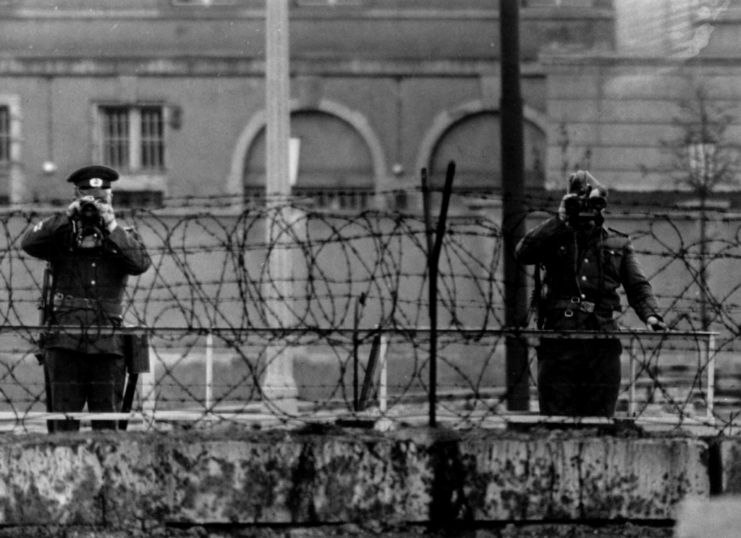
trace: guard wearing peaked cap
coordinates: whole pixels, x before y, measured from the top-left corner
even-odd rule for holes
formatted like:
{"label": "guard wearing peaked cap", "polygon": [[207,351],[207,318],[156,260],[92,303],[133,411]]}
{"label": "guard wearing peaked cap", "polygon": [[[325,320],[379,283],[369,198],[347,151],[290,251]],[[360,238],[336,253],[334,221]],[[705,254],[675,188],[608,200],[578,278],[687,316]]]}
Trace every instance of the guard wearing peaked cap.
{"label": "guard wearing peaked cap", "polygon": [[[668,330],[660,315],[652,288],[641,268],[629,237],[604,225],[608,191],[591,173],[579,170],[568,177],[567,190],[556,215],[528,232],[516,247],[516,257],[523,264],[536,265],[536,291],[534,298],[537,303],[539,328],[556,331],[618,331],[618,325],[614,317],[621,309],[620,286],[627,296],[628,302],[640,318],[653,330]],[[572,340],[543,337],[537,349],[538,361],[538,385],[540,412],[545,415],[596,416],[610,417],[614,415],[620,386],[622,345],[619,339],[586,339]]]}
{"label": "guard wearing peaked cap", "polygon": [[111,189],[111,183],[119,179],[119,175],[117,171],[108,167],[100,165],[93,165],[78,169],[68,176],[67,181],[75,185],[75,187],[82,190],[103,189]]}
{"label": "guard wearing peaked cap", "polygon": [[[21,246],[27,254],[48,262],[51,269],[51,290],[52,304],[49,333],[44,344],[43,363],[48,384],[48,410],[58,412],[82,412],[86,405],[89,412],[119,412],[121,407],[126,372],[124,338],[111,329],[122,326],[123,300],[129,276],[140,275],[150,267],[151,259],[138,235],[118,224],[113,207],[112,183],[119,179],[119,173],[107,166],[95,165],[77,169],[66,180],[74,185],[74,197],[66,210],[41,221],[24,234]],[[71,420],[50,421],[49,428],[53,431],[80,429],[79,421]],[[93,429],[116,429],[118,421],[93,421]]]}

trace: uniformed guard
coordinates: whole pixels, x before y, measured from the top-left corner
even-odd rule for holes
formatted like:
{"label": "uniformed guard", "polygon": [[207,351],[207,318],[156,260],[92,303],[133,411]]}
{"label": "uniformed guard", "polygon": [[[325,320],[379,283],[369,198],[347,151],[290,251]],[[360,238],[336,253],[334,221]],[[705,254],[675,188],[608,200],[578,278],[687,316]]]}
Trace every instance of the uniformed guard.
{"label": "uniformed guard", "polygon": [[[119,334],[111,334],[111,328],[121,326],[124,294],[129,275],[141,275],[151,266],[151,260],[142,242],[134,232],[118,225],[112,204],[111,183],[119,178],[118,172],[108,167],[96,165],[82,168],[72,173],[66,180],[74,185],[74,199],[67,209],[38,223],[23,236],[22,248],[29,255],[50,262],[52,277],[50,330],[44,342],[43,362],[49,386],[49,410],[57,412],[82,412],[86,403],[90,412],[119,412],[121,407],[126,372],[124,338]],[[75,420],[59,420],[49,425],[50,431],[77,431],[81,425]],[[93,421],[92,429],[116,429],[117,421]],[[65,331],[65,326],[76,329]]]}
{"label": "uniformed guard", "polygon": [[[603,213],[607,202],[607,190],[588,171],[578,171],[570,176],[567,194],[563,197],[557,216],[548,219],[525,235],[516,248],[516,257],[522,264],[536,264],[537,275],[543,267],[542,289],[538,291],[539,327],[548,330],[576,330],[617,331],[618,326],[612,315],[621,308],[618,288],[622,285],[629,303],[641,320],[654,330],[667,330],[651,286],[641,268],[629,237],[605,226]],[[542,338],[537,349],[539,406],[541,414],[552,415],[610,417],[614,415],[620,387],[622,345],[619,339],[570,339]]]}

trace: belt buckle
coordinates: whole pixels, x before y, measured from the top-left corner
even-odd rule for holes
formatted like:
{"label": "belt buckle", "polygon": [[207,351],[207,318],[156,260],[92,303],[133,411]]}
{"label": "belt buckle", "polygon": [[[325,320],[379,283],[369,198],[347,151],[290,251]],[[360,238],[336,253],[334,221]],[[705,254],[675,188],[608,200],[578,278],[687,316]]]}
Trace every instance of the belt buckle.
{"label": "belt buckle", "polygon": [[581,303],[581,298],[575,296],[570,298],[570,302],[573,304],[577,304]]}
{"label": "belt buckle", "polygon": [[569,309],[566,309],[564,312],[564,317],[566,318],[570,318],[574,316],[574,314],[573,310]]}
{"label": "belt buckle", "polygon": [[585,312],[589,313],[593,313],[595,309],[595,303],[591,302],[583,301],[581,303],[581,309]]}

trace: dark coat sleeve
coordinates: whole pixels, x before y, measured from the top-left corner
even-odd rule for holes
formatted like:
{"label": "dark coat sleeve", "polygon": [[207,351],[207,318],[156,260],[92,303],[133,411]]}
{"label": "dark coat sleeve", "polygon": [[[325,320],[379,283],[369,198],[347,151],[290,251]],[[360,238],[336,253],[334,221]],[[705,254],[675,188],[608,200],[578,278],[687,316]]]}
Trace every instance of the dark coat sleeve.
{"label": "dark coat sleeve", "polygon": [[567,225],[557,217],[551,217],[535,228],[529,231],[516,246],[515,255],[516,259],[521,263],[528,265],[543,263],[548,260],[553,258],[555,250],[560,243],[557,239],[563,236],[572,233]]}
{"label": "dark coat sleeve", "polygon": [[66,243],[66,237],[69,233],[71,229],[67,215],[60,214],[44,219],[36,224],[24,234],[21,243],[21,248],[28,254],[36,258],[49,261],[57,257],[64,247]]}
{"label": "dark coat sleeve", "polygon": [[145,272],[151,265],[151,259],[144,245],[136,233],[125,229],[119,225],[105,238],[106,243],[105,248],[111,253],[118,257],[122,264],[123,269],[126,274],[133,275],[139,275]]}
{"label": "dark coat sleeve", "polygon": [[651,286],[642,269],[634,249],[629,240],[623,248],[623,257],[620,277],[630,305],[642,321],[645,322],[649,316],[655,316],[660,319],[658,304]]}

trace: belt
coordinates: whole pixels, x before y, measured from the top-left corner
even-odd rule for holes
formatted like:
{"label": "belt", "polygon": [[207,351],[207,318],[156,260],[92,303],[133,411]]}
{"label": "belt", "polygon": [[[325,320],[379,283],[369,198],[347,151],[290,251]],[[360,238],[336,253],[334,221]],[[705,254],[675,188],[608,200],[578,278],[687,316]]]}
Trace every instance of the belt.
{"label": "belt", "polygon": [[587,313],[593,313],[602,317],[612,318],[613,310],[606,308],[600,308],[595,305],[595,303],[583,300],[579,297],[570,297],[572,298],[563,299],[556,301],[552,308],[556,310],[564,310],[564,317],[573,317],[575,311],[579,311]]}
{"label": "belt", "polygon": [[73,297],[69,295],[64,295],[60,293],[56,293],[53,298],[53,304],[55,308],[59,307],[64,308],[79,309],[102,310],[110,315],[121,316],[123,311],[123,306],[119,303],[115,301],[107,301],[103,300]]}

